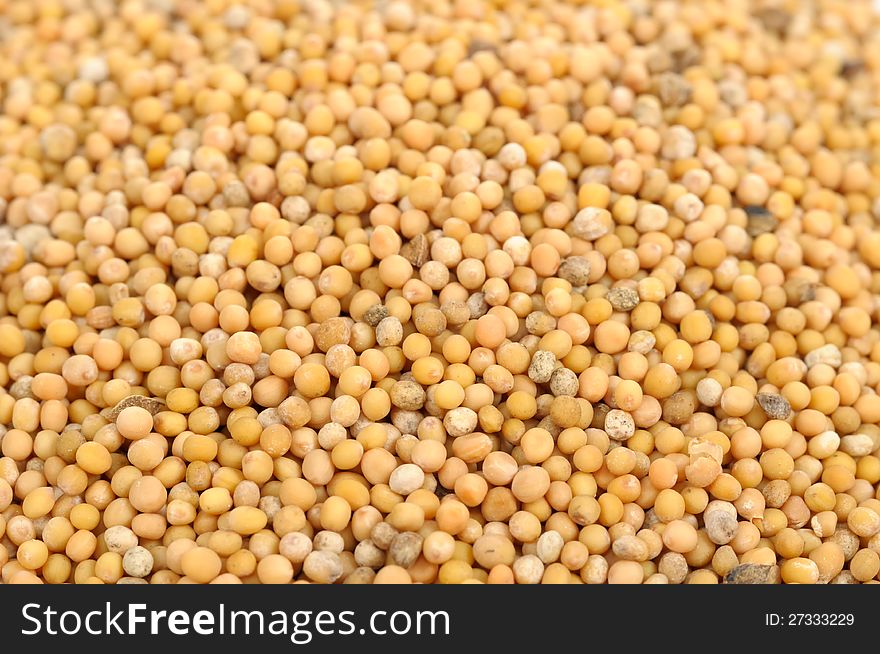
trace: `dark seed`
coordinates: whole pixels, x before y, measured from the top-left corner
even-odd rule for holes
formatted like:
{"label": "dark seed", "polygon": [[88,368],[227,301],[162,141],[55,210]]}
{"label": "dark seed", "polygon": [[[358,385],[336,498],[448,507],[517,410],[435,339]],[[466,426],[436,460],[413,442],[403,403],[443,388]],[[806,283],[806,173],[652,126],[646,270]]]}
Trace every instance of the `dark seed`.
{"label": "dark seed", "polygon": [[139,395],[130,395],[119,401],[114,407],[103,409],[100,413],[106,420],[115,421],[121,411],[126,408],[133,406],[144,408],[154,416],[165,408],[165,402],[157,398],[151,398]]}
{"label": "dark seed", "polygon": [[781,577],[779,566],[775,565],[749,564],[742,564],[733,568],[725,577],[725,583],[732,584],[776,584],[780,583]]}
{"label": "dark seed", "polygon": [[427,238],[422,234],[417,234],[414,238],[402,246],[400,250],[400,255],[406,259],[415,267],[421,267],[427,261],[429,249]]}
{"label": "dark seed", "polygon": [[757,402],[768,417],[772,419],[776,419],[785,420],[791,415],[791,407],[789,401],[781,395],[765,393],[757,393],[756,398]]}
{"label": "dark seed", "polygon": [[363,316],[364,321],[372,327],[376,327],[381,321],[389,315],[389,311],[384,305],[376,304],[366,310]]}

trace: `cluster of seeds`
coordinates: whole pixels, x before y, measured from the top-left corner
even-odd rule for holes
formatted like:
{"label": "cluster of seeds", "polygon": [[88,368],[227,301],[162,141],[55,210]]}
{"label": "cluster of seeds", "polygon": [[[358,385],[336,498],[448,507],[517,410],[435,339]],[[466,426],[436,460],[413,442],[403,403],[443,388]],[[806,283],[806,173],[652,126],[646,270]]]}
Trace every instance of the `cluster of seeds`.
{"label": "cluster of seeds", "polygon": [[866,0],[387,0],[0,0],[0,562],[3,583],[774,583],[875,583],[880,571],[880,104],[880,23]]}

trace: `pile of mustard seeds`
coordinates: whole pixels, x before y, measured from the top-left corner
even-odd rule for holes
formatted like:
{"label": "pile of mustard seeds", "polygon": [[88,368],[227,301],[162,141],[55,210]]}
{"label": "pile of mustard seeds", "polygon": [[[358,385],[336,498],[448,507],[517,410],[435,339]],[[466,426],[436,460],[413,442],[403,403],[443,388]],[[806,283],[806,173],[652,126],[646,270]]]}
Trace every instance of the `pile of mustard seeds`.
{"label": "pile of mustard seeds", "polygon": [[179,0],[0,0],[0,577],[4,583],[588,583],[877,583],[880,560],[880,20],[867,0]]}

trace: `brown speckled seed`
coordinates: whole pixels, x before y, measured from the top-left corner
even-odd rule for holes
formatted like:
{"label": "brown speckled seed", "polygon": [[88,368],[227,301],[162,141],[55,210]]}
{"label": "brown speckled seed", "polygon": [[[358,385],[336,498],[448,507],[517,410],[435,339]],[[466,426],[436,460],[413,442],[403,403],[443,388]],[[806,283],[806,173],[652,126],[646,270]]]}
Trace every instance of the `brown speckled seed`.
{"label": "brown speckled seed", "polygon": [[531,380],[537,383],[547,383],[550,379],[557,361],[556,356],[551,352],[543,350],[538,350],[533,356],[528,369],[528,375]]}

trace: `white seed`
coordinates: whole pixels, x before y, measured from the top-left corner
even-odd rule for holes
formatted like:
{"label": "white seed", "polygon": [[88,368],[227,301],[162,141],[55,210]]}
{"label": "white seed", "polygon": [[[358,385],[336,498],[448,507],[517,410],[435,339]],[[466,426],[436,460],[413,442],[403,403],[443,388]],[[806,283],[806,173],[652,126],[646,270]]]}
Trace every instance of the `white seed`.
{"label": "white seed", "polygon": [[819,364],[825,364],[837,369],[841,365],[842,357],[841,352],[837,346],[833,344],[828,344],[811,351],[804,357],[804,362],[809,369]]}
{"label": "white seed", "polygon": [[409,463],[397,467],[391,474],[389,482],[389,486],[391,490],[402,495],[408,495],[423,486],[425,479],[424,471],[417,465]]}

